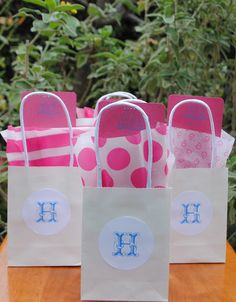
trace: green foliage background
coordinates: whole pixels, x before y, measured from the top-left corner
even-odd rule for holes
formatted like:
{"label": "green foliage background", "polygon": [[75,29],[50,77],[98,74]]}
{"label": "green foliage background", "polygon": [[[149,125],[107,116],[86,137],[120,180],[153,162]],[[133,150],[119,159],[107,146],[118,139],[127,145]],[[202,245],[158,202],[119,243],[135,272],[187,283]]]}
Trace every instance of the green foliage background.
{"label": "green foliage background", "polygon": [[[4,129],[8,124],[19,125],[19,93],[23,90],[73,90],[77,92],[79,106],[93,106],[95,100],[103,94],[118,90],[129,91],[148,101],[166,102],[167,96],[174,93],[215,96],[223,97],[225,101],[225,111],[224,128],[234,136],[236,131],[236,2],[228,0],[158,0],[80,1],[62,2],[55,0],[42,0],[8,1],[0,0],[0,129]],[[229,199],[228,238],[236,248],[236,155],[232,155],[229,161],[230,174],[229,179]],[[0,156],[2,163],[0,181],[0,241],[6,233],[6,210],[7,172],[3,141],[0,141],[2,150]]]}

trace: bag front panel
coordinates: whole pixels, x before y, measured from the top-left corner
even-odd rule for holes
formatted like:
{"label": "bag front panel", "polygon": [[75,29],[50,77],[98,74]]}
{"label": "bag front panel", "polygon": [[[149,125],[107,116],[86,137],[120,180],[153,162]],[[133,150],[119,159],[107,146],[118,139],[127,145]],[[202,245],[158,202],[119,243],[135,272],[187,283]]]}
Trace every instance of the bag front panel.
{"label": "bag front panel", "polygon": [[216,168],[210,169],[198,168],[200,169],[192,168],[188,169],[174,169],[172,176],[172,184],[173,188],[171,208],[171,224],[170,247],[170,262],[175,263],[214,262],[225,262],[226,235],[227,219],[227,212],[228,170],[225,168]]}
{"label": "bag front panel", "polygon": [[[83,221],[82,254],[81,297],[82,300],[114,300],[137,301],[168,301],[168,296],[169,230],[169,221],[170,189],[160,189],[104,188],[85,188],[83,199]],[[127,227],[127,221],[138,221],[138,225],[144,225],[140,230],[138,226],[134,227],[135,223],[131,223],[132,227]],[[145,240],[150,237],[147,233],[152,234],[153,242],[152,248],[150,248],[150,240]],[[147,228],[150,232],[144,233]],[[113,231],[114,224],[116,225]]]}
{"label": "bag front panel", "polygon": [[9,266],[41,266],[80,265],[81,261],[81,235],[82,201],[82,186],[80,177],[76,168],[54,167],[33,167],[28,168],[22,167],[9,167],[8,198],[8,224]]}

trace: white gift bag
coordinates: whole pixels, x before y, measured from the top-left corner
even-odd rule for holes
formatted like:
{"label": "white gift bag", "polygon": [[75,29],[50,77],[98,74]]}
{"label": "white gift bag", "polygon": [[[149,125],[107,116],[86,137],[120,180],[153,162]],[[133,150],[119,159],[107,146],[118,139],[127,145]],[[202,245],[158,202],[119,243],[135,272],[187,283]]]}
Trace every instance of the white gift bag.
{"label": "white gift bag", "polygon": [[[151,189],[152,143],[151,131],[147,116],[143,110],[136,105],[122,102],[118,102],[107,106],[102,109],[98,116],[95,133],[95,142],[97,165],[97,188],[84,188],[83,198],[82,256],[81,289],[81,300],[152,301],[168,301],[168,275],[169,253],[169,221],[170,189]],[[117,106],[121,104],[134,108],[140,112],[144,118],[148,136],[148,141],[147,188],[127,188],[123,187],[115,188],[102,188],[101,162],[99,152],[98,141],[100,120],[104,111],[113,106]]]}
{"label": "white gift bag", "polygon": [[[49,266],[80,265],[81,259],[81,215],[82,185],[79,173],[77,168],[73,168],[73,145],[72,140],[73,132],[69,114],[63,101],[57,96],[53,94],[44,92],[34,92],[24,97],[21,104],[20,111],[20,118],[25,160],[25,166],[19,167],[9,166],[8,188],[8,262],[9,266]],[[59,102],[65,113],[69,127],[70,139],[70,160],[69,167],[30,167],[28,155],[24,122],[24,104],[32,94],[48,94],[55,97],[55,100]]]}
{"label": "white gift bag", "polygon": [[211,168],[174,168],[172,171],[172,188],[173,186],[171,209],[171,223],[170,246],[170,263],[198,263],[225,262],[226,242],[227,214],[228,168],[216,168],[216,141],[214,124],[212,114],[208,105],[201,100],[183,100],[175,106],[171,112],[169,119],[169,137],[170,151],[173,155],[173,133],[172,122],[176,109],[183,104],[191,102],[202,105],[207,109],[212,132],[211,139]]}

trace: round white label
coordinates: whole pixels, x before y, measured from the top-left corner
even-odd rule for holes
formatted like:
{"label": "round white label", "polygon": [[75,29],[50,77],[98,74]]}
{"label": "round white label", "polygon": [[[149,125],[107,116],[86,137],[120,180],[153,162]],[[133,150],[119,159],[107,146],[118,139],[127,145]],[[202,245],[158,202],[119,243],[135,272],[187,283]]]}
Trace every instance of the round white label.
{"label": "round white label", "polygon": [[139,219],[135,217],[126,216],[122,216],[114,219],[107,223],[103,228],[100,234],[99,241],[99,249],[102,256],[105,261],[110,265],[115,268],[122,270],[129,270],[134,269],[141,266],[148,260],[152,253],[154,248],[154,238],[151,230],[146,223]]}
{"label": "round white label", "polygon": [[52,235],[57,233],[61,231],[69,222],[71,213],[69,204],[65,195],[60,192],[50,188],[46,188],[32,193],[25,202],[22,211],[23,218],[27,226],[34,232],[41,235]]}
{"label": "round white label", "polygon": [[185,191],[178,195],[176,199],[172,202],[171,211],[171,226],[178,232],[185,235],[195,235],[200,233],[205,230],[210,223],[213,215],[213,211],[211,203],[207,197],[201,192],[195,191]]}

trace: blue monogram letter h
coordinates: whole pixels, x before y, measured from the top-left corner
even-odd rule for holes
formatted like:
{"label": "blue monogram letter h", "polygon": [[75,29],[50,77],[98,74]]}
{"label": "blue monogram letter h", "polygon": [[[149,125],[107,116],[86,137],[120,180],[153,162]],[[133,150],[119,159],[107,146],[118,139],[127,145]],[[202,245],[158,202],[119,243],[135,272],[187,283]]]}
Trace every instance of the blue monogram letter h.
{"label": "blue monogram letter h", "polygon": [[137,256],[137,250],[136,239],[138,235],[138,233],[115,233],[116,239],[115,237],[115,242],[116,252],[113,253],[114,256]]}
{"label": "blue monogram letter h", "polygon": [[56,206],[57,202],[37,202],[37,204],[39,207],[39,217],[36,222],[38,223],[41,222],[46,222],[50,223],[51,222],[57,222],[56,217]]}
{"label": "blue monogram letter h", "polygon": [[[200,223],[200,212],[199,214],[200,203],[189,203],[187,204],[182,204],[183,208],[184,208],[183,215],[184,219],[179,223],[183,224],[191,224]],[[189,219],[189,217],[192,217],[192,219]]]}

